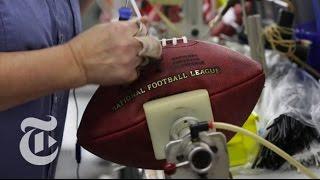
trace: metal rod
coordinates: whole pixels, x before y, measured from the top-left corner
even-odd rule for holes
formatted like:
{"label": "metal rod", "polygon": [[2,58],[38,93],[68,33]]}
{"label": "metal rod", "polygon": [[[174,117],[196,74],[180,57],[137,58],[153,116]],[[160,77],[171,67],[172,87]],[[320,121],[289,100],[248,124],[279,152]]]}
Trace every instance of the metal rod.
{"label": "metal rod", "polygon": [[136,14],[138,19],[141,19],[142,17],[141,13],[135,0],[130,0],[130,1],[135,12],[135,14]]}
{"label": "metal rod", "polygon": [[264,41],[262,25],[261,20],[261,16],[259,15],[251,15],[253,16],[249,16],[247,20],[248,30],[247,28],[249,44],[250,45],[251,57],[255,60],[260,62],[263,68],[265,73],[267,74],[267,70],[265,54],[265,41]]}

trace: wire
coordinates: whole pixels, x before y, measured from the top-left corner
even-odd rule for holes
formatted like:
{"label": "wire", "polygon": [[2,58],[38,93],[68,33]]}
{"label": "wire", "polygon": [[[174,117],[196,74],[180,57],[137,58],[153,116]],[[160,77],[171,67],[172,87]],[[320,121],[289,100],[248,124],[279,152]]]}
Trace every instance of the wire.
{"label": "wire", "polygon": [[136,14],[138,19],[141,19],[142,17],[141,13],[137,5],[135,0],[130,0],[132,6]]}
{"label": "wire", "polygon": [[275,24],[265,28],[264,35],[265,33],[266,38],[269,42],[271,45],[273,49],[277,50],[277,46],[280,46],[288,49],[287,53],[286,51],[285,53],[290,55],[294,53],[296,49],[296,41],[283,39],[282,35],[284,34],[287,35],[293,35],[293,31],[291,28],[281,27]]}
{"label": "wire", "polygon": [[[228,2],[223,8],[217,15],[214,19],[209,22],[209,26],[210,28],[214,28],[222,19],[222,17],[226,14],[228,10],[236,4],[239,3],[239,0],[229,0]],[[295,12],[295,7],[291,1],[292,0],[281,0],[288,4],[288,10],[292,12]],[[242,8],[244,9],[242,9],[244,13],[244,17],[246,17],[245,4],[245,0],[241,0]]]}
{"label": "wire", "polygon": [[76,178],[79,179],[80,179],[80,164],[77,164],[76,174]]}
{"label": "wire", "polygon": [[224,123],[214,122],[213,124],[216,129],[232,131],[231,132],[239,133],[252,138],[258,142],[271,150],[276,153],[280,156],[288,161],[291,165],[295,166],[298,170],[298,172],[302,172],[303,173],[307,176],[312,179],[319,179],[319,177],[307,168],[297,161],[291,156],[273,144],[269,142],[261,137],[247,130],[230,124]]}
{"label": "wire", "polygon": [[[76,149],[75,147],[76,157],[77,166],[76,169],[76,175],[77,179],[80,179],[80,171],[81,155],[81,148],[79,144],[77,142],[76,144]],[[74,100],[76,108],[76,130],[78,129],[79,121],[79,109],[76,93],[76,89],[73,89],[72,93],[73,95]]]}
{"label": "wire", "polygon": [[[320,73],[312,67],[306,63],[301,60],[300,58],[295,55],[296,47],[297,49],[297,44],[295,40],[291,40],[283,39],[283,35],[288,35],[293,36],[293,31],[291,28],[281,27],[275,24],[268,27],[266,27],[264,33],[267,40],[270,44],[272,48],[273,49],[279,51],[280,53],[285,55],[290,59],[314,76],[318,79],[320,79]],[[288,50],[287,51],[287,52],[280,51],[277,47],[281,47]]]}
{"label": "wire", "polygon": [[76,89],[73,89],[73,97],[75,102],[76,110],[76,129],[78,129],[79,121],[79,109],[76,93]]}

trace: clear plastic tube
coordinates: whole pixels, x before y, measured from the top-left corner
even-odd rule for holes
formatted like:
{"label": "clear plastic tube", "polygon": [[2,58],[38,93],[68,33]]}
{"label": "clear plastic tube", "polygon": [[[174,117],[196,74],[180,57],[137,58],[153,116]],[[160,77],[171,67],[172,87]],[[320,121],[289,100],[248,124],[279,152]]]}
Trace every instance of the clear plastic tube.
{"label": "clear plastic tube", "polygon": [[263,145],[276,153],[283,158],[286,159],[289,163],[297,168],[298,172],[302,172],[303,173],[307,176],[312,179],[319,179],[319,177],[307,168],[297,161],[291,156],[276,146],[262,138],[263,137],[258,136],[255,134],[247,130],[230,124],[224,123],[214,122],[214,127],[217,129],[230,131],[243,134],[244,135],[248,136],[254,139],[259,143]]}

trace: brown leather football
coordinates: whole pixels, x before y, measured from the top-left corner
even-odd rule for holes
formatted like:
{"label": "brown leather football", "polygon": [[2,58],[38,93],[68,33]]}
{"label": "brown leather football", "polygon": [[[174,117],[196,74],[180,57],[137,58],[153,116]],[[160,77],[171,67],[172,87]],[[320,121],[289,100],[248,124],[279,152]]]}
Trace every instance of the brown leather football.
{"label": "brown leather football", "polygon": [[[139,80],[129,86],[101,87],[97,90],[87,107],[82,119],[78,132],[78,141],[82,147],[94,154],[106,160],[127,166],[148,169],[163,169],[164,160],[160,161],[155,159],[154,153],[145,115],[143,108],[143,104],[152,100],[172,95],[199,89],[206,89],[209,93],[214,117],[215,121],[231,123],[235,125],[242,126],[251,113],[257,102],[264,86],[265,76],[261,67],[257,62],[250,59],[241,54],[219,45],[196,41],[192,41],[186,42],[179,42],[176,45],[169,43],[163,48],[162,59],[148,66],[142,71]],[[235,134],[224,132],[228,140]]]}

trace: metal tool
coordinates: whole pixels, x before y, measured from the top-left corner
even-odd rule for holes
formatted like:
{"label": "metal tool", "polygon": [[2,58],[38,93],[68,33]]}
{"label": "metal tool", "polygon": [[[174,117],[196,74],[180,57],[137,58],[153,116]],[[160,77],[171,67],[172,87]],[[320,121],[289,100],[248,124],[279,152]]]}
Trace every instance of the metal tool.
{"label": "metal tool", "polygon": [[138,19],[141,19],[142,17],[141,13],[135,0],[130,0],[131,4],[136,15]]}
{"label": "metal tool", "polygon": [[226,138],[222,133],[214,132],[209,132],[208,123],[204,122],[205,123],[200,123],[194,124],[189,127],[190,131],[187,136],[181,137],[178,139],[169,143],[166,148],[166,155],[167,163],[165,169],[165,173],[168,178],[175,179],[179,179],[183,178],[188,179],[192,178],[193,179],[225,179],[230,178],[229,167],[229,159],[227,151],[226,142]]}

